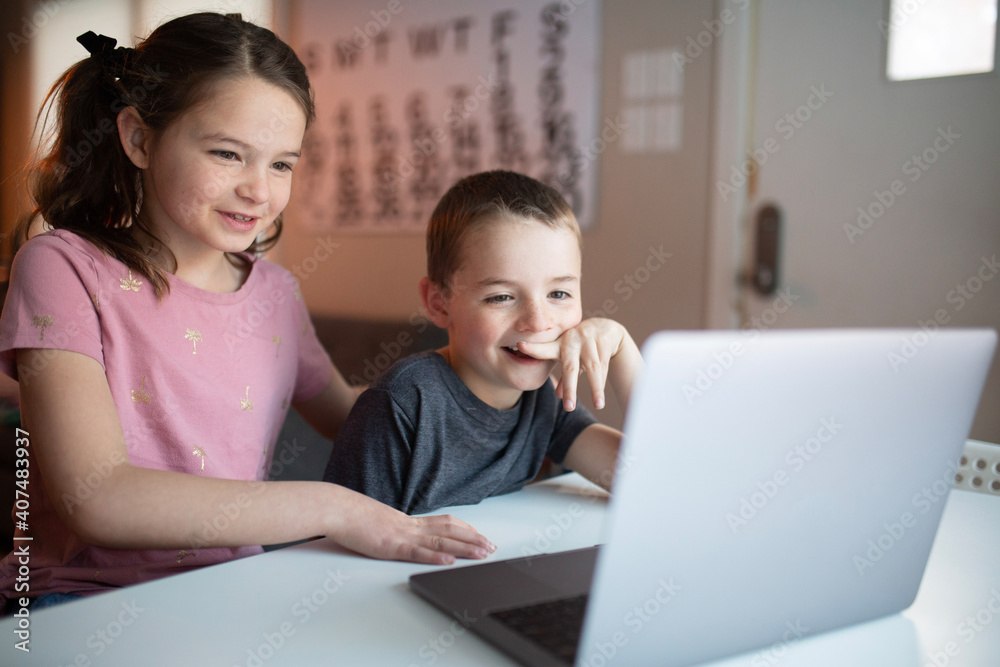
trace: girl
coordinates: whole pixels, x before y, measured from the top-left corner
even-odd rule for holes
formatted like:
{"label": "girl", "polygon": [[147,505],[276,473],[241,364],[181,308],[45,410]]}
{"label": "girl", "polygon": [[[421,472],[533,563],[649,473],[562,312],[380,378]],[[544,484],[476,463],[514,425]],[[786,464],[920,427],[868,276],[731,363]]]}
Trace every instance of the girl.
{"label": "girl", "polygon": [[30,515],[17,536],[30,536],[30,582],[20,581],[14,553],[0,567],[0,595],[8,599],[32,597],[37,607],[68,595],[85,595],[260,552],[259,546],[323,535],[368,556],[446,564],[458,557],[481,558],[495,547],[468,525],[448,516],[413,518],[342,487],[320,482],[263,482],[289,404],[324,436],[333,438],[356,398],[317,341],[293,277],[256,255],[276,242],[306,127],[315,115],[306,71],[292,50],[272,33],[232,15],[203,13],[170,20],[134,49],[116,48],[112,39],[88,33],[79,39],[93,55],[69,69],[51,90],[59,105],[53,144],[36,168],[32,192],[37,206],[18,228],[22,242],[33,220],[54,230],[31,237],[17,253],[0,328],[0,365],[20,383],[23,434],[27,442]]}

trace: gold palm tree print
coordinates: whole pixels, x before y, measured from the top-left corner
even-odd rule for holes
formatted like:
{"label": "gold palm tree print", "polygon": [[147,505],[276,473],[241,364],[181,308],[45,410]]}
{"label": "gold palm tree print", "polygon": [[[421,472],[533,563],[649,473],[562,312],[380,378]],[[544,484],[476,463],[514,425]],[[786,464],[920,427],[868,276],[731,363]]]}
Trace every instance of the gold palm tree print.
{"label": "gold palm tree print", "polygon": [[193,343],[193,354],[197,354],[197,342],[202,341],[202,336],[199,331],[187,328],[186,330],[185,339],[191,340]]}

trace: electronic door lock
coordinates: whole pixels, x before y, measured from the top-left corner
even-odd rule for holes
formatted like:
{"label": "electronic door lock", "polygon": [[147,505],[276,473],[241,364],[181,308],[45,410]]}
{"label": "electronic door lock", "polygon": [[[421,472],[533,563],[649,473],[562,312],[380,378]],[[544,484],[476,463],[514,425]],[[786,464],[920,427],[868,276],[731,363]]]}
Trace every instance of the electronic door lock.
{"label": "electronic door lock", "polygon": [[759,209],[755,218],[754,239],[753,264],[744,282],[749,282],[760,296],[767,296],[773,294],[777,288],[779,280],[779,268],[780,236],[782,222],[780,209],[774,204],[766,204]]}

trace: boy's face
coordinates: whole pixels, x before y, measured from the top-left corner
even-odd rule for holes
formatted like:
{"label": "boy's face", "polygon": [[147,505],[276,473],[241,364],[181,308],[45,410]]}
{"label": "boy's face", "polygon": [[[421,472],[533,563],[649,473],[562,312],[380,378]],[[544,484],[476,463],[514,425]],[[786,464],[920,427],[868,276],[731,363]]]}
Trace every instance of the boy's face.
{"label": "boy's face", "polygon": [[445,325],[450,335],[446,356],[454,370],[475,395],[494,408],[509,409],[518,401],[522,392],[541,388],[556,362],[534,359],[516,351],[517,342],[552,342],[581,321],[582,313],[580,295],[581,256],[577,238],[571,231],[530,220],[488,223],[470,233],[463,242],[460,266],[453,276],[451,288],[442,296]]}

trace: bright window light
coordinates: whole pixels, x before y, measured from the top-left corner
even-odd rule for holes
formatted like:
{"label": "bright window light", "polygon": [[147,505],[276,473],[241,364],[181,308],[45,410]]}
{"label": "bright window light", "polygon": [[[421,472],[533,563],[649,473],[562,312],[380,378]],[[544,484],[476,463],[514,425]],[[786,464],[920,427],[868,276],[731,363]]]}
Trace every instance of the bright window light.
{"label": "bright window light", "polygon": [[889,79],[895,81],[991,72],[995,66],[997,0],[891,0],[888,20],[881,21],[879,27],[888,39],[887,74]]}

